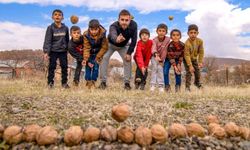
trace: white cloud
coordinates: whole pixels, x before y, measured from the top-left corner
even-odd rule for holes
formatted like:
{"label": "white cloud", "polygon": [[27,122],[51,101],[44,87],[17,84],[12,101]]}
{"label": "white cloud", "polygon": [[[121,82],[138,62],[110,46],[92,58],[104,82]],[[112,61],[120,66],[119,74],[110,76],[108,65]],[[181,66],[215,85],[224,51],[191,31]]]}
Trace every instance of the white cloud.
{"label": "white cloud", "polygon": [[0,39],[1,43],[0,46],[0,50],[22,49],[42,49],[45,32],[46,29],[38,27],[26,26],[18,23],[8,22],[0,22]]}

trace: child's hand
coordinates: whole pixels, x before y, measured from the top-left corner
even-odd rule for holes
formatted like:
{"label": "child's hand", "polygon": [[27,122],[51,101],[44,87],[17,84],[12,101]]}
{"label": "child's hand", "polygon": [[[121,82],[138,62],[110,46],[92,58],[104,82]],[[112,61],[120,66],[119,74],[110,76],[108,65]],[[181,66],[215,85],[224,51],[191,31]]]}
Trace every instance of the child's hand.
{"label": "child's hand", "polygon": [[141,70],[142,74],[145,75],[146,69],[147,68],[142,67]]}
{"label": "child's hand", "polygon": [[181,73],[177,66],[174,66],[174,70],[177,75],[180,75]]}
{"label": "child's hand", "polygon": [[91,68],[95,67],[94,66],[94,64],[93,64],[89,62],[88,61],[88,66]]}
{"label": "child's hand", "polygon": [[125,60],[128,62],[132,61],[131,60],[131,55],[126,54],[125,56]]}
{"label": "child's hand", "polygon": [[181,65],[179,64],[177,64],[177,67],[180,72],[182,71]]}
{"label": "child's hand", "polygon": [[86,61],[84,59],[82,62],[83,67],[84,66],[86,66]]}
{"label": "child's hand", "polygon": [[44,57],[44,60],[48,61],[49,57],[47,53],[45,53],[43,57]]}
{"label": "child's hand", "polygon": [[192,65],[190,66],[189,67],[189,71],[192,73],[194,73],[194,69]]}
{"label": "child's hand", "polygon": [[125,41],[125,39],[122,34],[120,34],[117,36],[116,43],[120,43],[124,41]]}
{"label": "child's hand", "polygon": [[202,68],[203,66],[202,62],[201,64],[200,62],[198,65],[199,68]]}
{"label": "child's hand", "polygon": [[155,57],[156,62],[159,63],[161,60],[159,56],[157,54]]}
{"label": "child's hand", "polygon": [[97,64],[100,64],[102,60],[101,58],[96,58],[95,60]]}

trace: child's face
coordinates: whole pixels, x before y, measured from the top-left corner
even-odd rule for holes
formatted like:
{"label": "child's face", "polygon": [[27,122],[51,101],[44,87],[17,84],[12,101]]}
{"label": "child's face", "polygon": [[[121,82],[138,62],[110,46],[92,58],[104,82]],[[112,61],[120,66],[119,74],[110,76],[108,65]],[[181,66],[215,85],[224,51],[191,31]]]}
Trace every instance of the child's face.
{"label": "child's face", "polygon": [[181,37],[180,33],[178,32],[173,32],[171,36],[172,41],[176,42],[180,41]]}
{"label": "child's face", "polygon": [[61,23],[61,22],[63,19],[63,15],[59,12],[54,12],[53,16],[52,17],[53,20],[57,23]]}
{"label": "child's face", "polygon": [[167,33],[166,29],[162,28],[159,28],[157,31],[158,37],[160,38],[164,38],[164,37]]}
{"label": "child's face", "polygon": [[131,20],[131,16],[129,15],[122,15],[120,16],[118,21],[120,26],[121,26],[123,30],[127,29],[129,25]]}
{"label": "child's face", "polygon": [[190,30],[188,33],[188,35],[191,40],[195,40],[197,37],[199,33],[198,31],[194,30]]}
{"label": "child's face", "polygon": [[97,36],[99,32],[99,28],[89,28],[89,31],[91,35],[95,37],[96,36]]}
{"label": "child's face", "polygon": [[149,35],[145,33],[142,33],[141,35],[141,39],[143,42],[147,42],[149,39]]}
{"label": "child's face", "polygon": [[80,40],[81,32],[80,30],[74,30],[76,31],[71,31],[71,36],[74,41],[79,41]]}

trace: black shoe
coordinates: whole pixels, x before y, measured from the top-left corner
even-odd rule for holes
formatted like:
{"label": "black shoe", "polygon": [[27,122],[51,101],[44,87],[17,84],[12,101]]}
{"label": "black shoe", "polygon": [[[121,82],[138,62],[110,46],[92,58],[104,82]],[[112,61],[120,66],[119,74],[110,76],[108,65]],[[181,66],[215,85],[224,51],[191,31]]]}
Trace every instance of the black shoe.
{"label": "black shoe", "polygon": [[171,89],[170,85],[165,85],[165,90],[168,94],[171,90]]}
{"label": "black shoe", "polygon": [[140,89],[140,90],[144,90],[145,88],[145,84],[141,84]]}
{"label": "black shoe", "polygon": [[62,87],[65,89],[69,89],[71,87],[66,83],[61,85],[63,86]]}
{"label": "black shoe", "polygon": [[181,85],[180,87],[180,85],[176,85],[175,88],[175,92],[177,92],[175,93],[180,92]]}
{"label": "black shoe", "polygon": [[101,89],[106,89],[107,85],[106,86],[106,82],[101,82],[100,86],[98,87]]}
{"label": "black shoe", "polygon": [[53,83],[49,83],[48,86],[49,89],[53,89],[54,88],[54,84]]}
{"label": "black shoe", "polygon": [[200,84],[195,84],[195,85],[198,89],[202,89],[204,87]]}
{"label": "black shoe", "polygon": [[131,88],[130,83],[125,83],[124,89],[127,90],[131,90]]}
{"label": "black shoe", "polygon": [[79,81],[74,80],[73,83],[74,86],[79,86]]}

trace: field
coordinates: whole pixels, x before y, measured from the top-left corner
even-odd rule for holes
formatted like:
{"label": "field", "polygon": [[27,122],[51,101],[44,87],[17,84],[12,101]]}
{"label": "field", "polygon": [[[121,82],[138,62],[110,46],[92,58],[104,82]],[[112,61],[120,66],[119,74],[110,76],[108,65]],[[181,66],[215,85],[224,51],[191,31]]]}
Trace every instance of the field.
{"label": "field", "polygon": [[[42,126],[47,125],[54,125],[60,132],[72,125],[79,125],[84,128],[89,126],[102,127],[108,124],[117,127],[124,125],[128,125],[135,128],[141,125],[149,127],[155,123],[160,123],[166,127],[175,122],[186,124],[190,122],[197,122],[206,127],[206,123],[204,117],[209,114],[217,115],[223,123],[233,121],[242,126],[250,127],[250,85],[233,86],[223,87],[205,85],[204,89],[198,90],[192,86],[192,92],[185,92],[183,87],[182,92],[177,94],[173,92],[167,93],[150,92],[148,88],[144,91],[137,90],[125,91],[122,83],[109,83],[109,87],[105,90],[95,89],[89,90],[85,88],[84,83],[81,83],[79,87],[72,87],[67,90],[61,88],[58,82],[54,89],[47,89],[45,80],[30,78],[32,79],[8,80],[1,79],[0,84],[0,122],[6,126],[16,124],[22,126],[33,123],[36,123]],[[132,108],[132,115],[125,122],[120,124],[111,118],[110,114],[112,106],[119,103],[126,103]]]}

